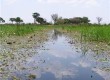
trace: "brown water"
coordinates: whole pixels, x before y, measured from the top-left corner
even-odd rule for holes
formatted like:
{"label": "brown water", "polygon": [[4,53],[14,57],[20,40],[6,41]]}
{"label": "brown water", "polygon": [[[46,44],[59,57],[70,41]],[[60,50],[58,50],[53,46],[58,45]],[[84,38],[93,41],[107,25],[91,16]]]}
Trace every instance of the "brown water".
{"label": "brown water", "polygon": [[[103,49],[99,47],[97,49],[98,44],[94,43],[88,43],[80,41],[77,41],[75,37],[70,37],[72,36],[71,34],[69,35],[65,33],[60,32],[56,30],[51,30],[52,31],[48,31],[44,36],[43,32],[41,37],[41,33],[40,35],[34,36],[35,38],[30,39],[27,43],[25,39],[20,41],[22,41],[21,45],[19,42],[19,41],[14,44],[7,44],[6,46],[5,42],[0,45],[0,54],[1,52],[0,59],[0,80],[109,80],[110,78],[110,55],[109,51],[104,48]],[[94,46],[94,45],[96,45],[95,49]],[[110,48],[108,47],[107,47],[108,49]],[[37,36],[37,40],[36,38]],[[39,40],[38,38],[39,36]]]}

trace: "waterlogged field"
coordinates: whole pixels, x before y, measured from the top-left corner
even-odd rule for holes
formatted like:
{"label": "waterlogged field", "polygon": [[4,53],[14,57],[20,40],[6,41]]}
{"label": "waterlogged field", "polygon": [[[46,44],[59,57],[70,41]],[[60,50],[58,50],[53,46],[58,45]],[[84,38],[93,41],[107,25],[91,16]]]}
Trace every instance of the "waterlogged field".
{"label": "waterlogged field", "polygon": [[3,80],[109,80],[110,78],[110,26],[89,26],[85,25],[85,26],[58,25],[54,26],[50,25],[17,25],[0,25],[0,79]]}
{"label": "waterlogged field", "polygon": [[[32,33],[36,31],[38,31],[46,29],[46,27],[45,29],[46,25],[45,27],[40,25],[35,26],[37,25],[0,25],[0,35],[1,37],[8,36],[22,36]],[[51,27],[50,26],[50,28],[51,28]]]}

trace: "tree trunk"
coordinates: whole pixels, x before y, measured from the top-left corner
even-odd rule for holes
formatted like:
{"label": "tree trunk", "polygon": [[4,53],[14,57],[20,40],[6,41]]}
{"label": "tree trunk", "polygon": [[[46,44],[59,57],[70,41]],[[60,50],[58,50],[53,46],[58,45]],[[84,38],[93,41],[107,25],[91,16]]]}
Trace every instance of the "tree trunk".
{"label": "tree trunk", "polygon": [[36,24],[36,19],[34,17],[34,24]]}

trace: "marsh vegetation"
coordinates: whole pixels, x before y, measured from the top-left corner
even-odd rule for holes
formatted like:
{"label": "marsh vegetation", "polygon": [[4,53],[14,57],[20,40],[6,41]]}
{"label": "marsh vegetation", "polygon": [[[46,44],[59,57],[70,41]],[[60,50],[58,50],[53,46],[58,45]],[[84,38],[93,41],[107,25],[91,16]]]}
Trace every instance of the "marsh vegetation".
{"label": "marsh vegetation", "polygon": [[57,14],[51,14],[52,22],[47,22],[47,20],[42,17],[39,13],[36,12],[32,14],[33,19],[33,23],[24,23],[23,19],[19,17],[11,18],[8,20],[12,23],[7,23],[4,19],[0,17],[0,80],[109,80],[110,78],[110,29],[110,25],[108,24],[102,24],[101,21],[104,20],[100,17],[97,17],[97,24],[90,23],[90,21],[88,17],[81,17],[65,18],[61,17]]}
{"label": "marsh vegetation", "polygon": [[22,24],[18,25],[14,24],[6,24],[4,25],[0,25],[0,79],[5,80],[46,80],[57,80],[61,79],[66,80],[78,80],[82,79],[87,80],[109,80],[110,70],[110,26],[108,25],[42,25],[30,24],[26,25]]}

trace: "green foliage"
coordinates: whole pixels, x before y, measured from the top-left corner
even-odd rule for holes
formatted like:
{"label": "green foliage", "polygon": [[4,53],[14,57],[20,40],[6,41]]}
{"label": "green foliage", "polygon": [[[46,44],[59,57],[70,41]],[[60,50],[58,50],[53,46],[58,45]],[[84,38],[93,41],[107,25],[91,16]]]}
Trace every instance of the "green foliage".
{"label": "green foliage", "polygon": [[13,23],[15,20],[15,18],[10,18],[9,21],[11,21]]}
{"label": "green foliage", "polygon": [[36,13],[32,13],[34,14],[32,15],[34,19],[34,24],[35,24],[37,20],[40,15],[39,13],[35,12]]}
{"label": "green foliage", "polygon": [[41,24],[46,24],[46,19],[45,21],[42,17],[38,17],[36,21]]}
{"label": "green foliage", "polygon": [[110,27],[104,27],[106,26],[102,27],[98,26],[99,27],[94,27],[84,28],[82,31],[84,36],[85,34],[87,38],[87,39],[93,41],[99,41],[104,42],[102,41],[109,42],[110,40]]}
{"label": "green foliage", "polygon": [[40,15],[40,14],[36,12],[34,13],[33,13],[32,17],[33,15],[33,18],[37,19]]}
{"label": "green foliage", "polygon": [[4,19],[0,17],[0,23],[5,23],[5,20]]}
{"label": "green foliage", "polygon": [[33,15],[32,15],[34,19],[34,25],[37,21],[37,23],[42,24],[46,24],[47,23],[45,19],[41,17],[40,18],[40,14],[36,12],[37,13],[33,13]]}
{"label": "green foliage", "polygon": [[0,35],[1,37],[8,36],[21,36],[32,33],[36,31],[42,31],[40,30],[51,28],[49,29],[54,28],[63,29],[69,31],[76,31],[81,34],[80,36],[84,39],[82,40],[94,41],[105,42],[110,43],[110,25],[88,25],[90,24],[86,25],[75,25],[77,26],[69,25],[64,24],[66,25],[35,25],[31,24],[23,25],[17,25],[19,26],[15,25],[8,25],[4,24],[6,25],[0,25]]}
{"label": "green foliage", "polygon": [[105,42],[109,43],[110,41],[110,25],[79,25],[81,26],[76,26],[72,27],[74,26],[64,27],[64,29],[68,30],[72,30],[76,31],[80,33],[82,38],[84,39],[82,40],[95,41],[101,42]]}
{"label": "green foliage", "polygon": [[18,25],[19,24],[24,21],[19,17],[17,17],[16,19],[15,17],[15,21]]}
{"label": "green foliage", "polygon": [[20,25],[16,26],[18,25],[14,25],[10,24],[12,25],[8,25],[4,24],[6,25],[0,25],[0,37],[11,36],[24,36],[28,34],[33,33],[36,31],[40,31],[47,28],[45,27],[47,26],[39,25]]}
{"label": "green foliage", "polygon": [[62,18],[58,18],[55,24],[76,24],[74,25],[83,24],[87,24],[91,21],[87,18],[89,17],[82,17],[84,18],[79,17],[75,17],[73,18],[67,19],[69,18],[64,19]]}
{"label": "green foliage", "polygon": [[89,17],[83,17],[81,21],[83,23],[89,23],[91,21],[87,18]]}

